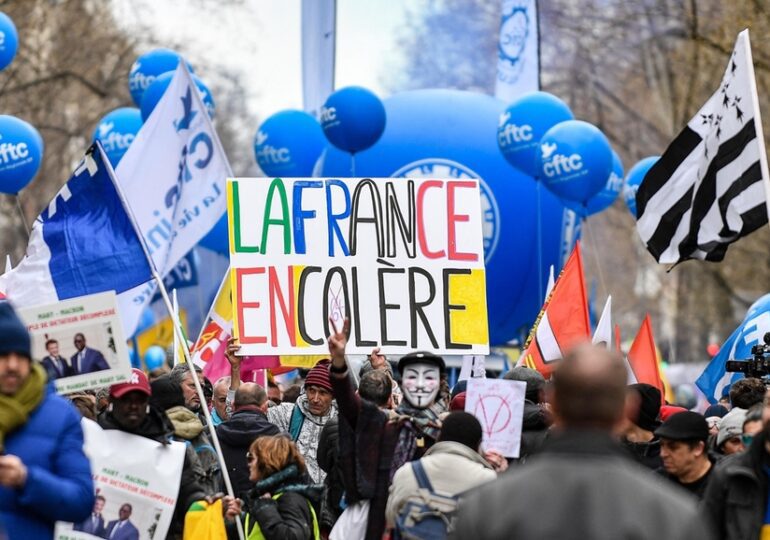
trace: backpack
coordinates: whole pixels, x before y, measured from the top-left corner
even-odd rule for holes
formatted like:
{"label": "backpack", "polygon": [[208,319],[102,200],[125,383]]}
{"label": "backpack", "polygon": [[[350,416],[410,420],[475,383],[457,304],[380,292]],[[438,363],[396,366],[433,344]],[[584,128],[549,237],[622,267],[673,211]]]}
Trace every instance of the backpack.
{"label": "backpack", "polygon": [[410,463],[418,485],[418,492],[409,498],[396,520],[394,534],[394,540],[445,540],[453,528],[453,524],[457,511],[459,494],[454,496],[443,495],[435,492],[421,462],[417,460]]}

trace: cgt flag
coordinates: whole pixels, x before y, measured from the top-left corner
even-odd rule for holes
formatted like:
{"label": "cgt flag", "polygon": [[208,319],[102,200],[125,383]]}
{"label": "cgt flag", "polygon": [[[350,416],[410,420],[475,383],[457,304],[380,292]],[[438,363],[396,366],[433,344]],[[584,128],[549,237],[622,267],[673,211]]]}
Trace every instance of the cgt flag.
{"label": "cgt flag", "polygon": [[637,229],[648,250],[659,263],[676,264],[689,259],[722,261],[729,244],[752,232],[768,222],[766,196],[768,169],[748,33],[745,29],[739,35],[719,89],[690,121],[646,175],[636,195]]}
{"label": "cgt flag", "polygon": [[588,310],[580,243],[576,242],[575,248],[555,284],[551,294],[542,309],[525,347],[523,364],[538,371],[546,377],[550,376],[555,366],[568,350],[578,343],[591,339],[591,329]]}
{"label": "cgt flag", "polygon": [[[205,236],[224,213],[226,208],[225,181],[232,172],[199,92],[184,63],[180,63],[165,93],[123,157],[116,171],[121,186],[154,264],[162,278],[166,277],[183,257]],[[154,281],[118,296],[126,336],[134,333],[142,311],[154,296],[156,285]]]}
{"label": "cgt flag", "polygon": [[152,275],[139,238],[122,202],[110,165],[100,144],[96,142],[88,150],[71,177],[36,220],[32,229],[26,254],[17,267],[0,276],[0,290],[18,307],[28,307],[101,292],[114,290],[119,293],[150,280]]}

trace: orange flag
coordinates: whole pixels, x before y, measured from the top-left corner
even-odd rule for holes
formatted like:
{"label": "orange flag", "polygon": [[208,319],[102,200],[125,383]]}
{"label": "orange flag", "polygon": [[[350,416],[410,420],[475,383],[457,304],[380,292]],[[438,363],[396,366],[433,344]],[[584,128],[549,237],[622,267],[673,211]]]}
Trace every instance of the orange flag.
{"label": "orange flag", "polygon": [[546,378],[550,376],[556,364],[572,346],[582,342],[591,340],[591,329],[589,317],[587,296],[579,241],[563,269],[543,307],[531,332],[524,353],[524,365],[537,370]]}
{"label": "orange flag", "polygon": [[618,354],[622,354],[621,341],[621,331],[620,326],[616,324],[615,327],[615,345],[616,351]]}
{"label": "orange flag", "polygon": [[665,389],[662,383],[658,366],[657,353],[649,314],[647,314],[634,340],[628,353],[628,360],[637,382],[649,384],[658,388],[661,392],[662,400],[665,395]]}

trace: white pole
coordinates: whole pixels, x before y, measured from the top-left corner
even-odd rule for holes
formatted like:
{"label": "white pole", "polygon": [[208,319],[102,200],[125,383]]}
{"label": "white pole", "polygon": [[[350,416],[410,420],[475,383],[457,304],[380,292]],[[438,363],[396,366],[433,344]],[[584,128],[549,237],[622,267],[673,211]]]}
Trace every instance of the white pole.
{"label": "white pole", "polygon": [[[110,178],[129,218],[142,247],[153,277],[156,282],[164,304],[172,320],[175,336],[185,345],[182,349],[185,359],[188,364],[212,440],[228,495],[235,497],[234,491],[216,432],[196,370],[191,358],[185,339],[162,279],[150,255],[143,237],[137,225],[130,207],[127,202],[119,184],[116,180],[114,171],[99,142],[97,140],[96,145],[105,164]],[[235,519],[239,540],[245,540],[244,529],[239,517]]]}

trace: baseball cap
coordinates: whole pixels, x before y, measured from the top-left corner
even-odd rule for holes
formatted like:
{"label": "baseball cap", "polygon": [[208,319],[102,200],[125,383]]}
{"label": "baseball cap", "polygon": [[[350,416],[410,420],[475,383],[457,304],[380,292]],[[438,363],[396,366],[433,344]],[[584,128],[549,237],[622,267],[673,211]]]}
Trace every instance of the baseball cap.
{"label": "baseball cap", "polygon": [[116,384],[110,387],[110,396],[116,398],[120,398],[126,394],[133,391],[138,391],[149,396],[151,395],[151,388],[148,379],[144,372],[137,368],[133,368],[128,381]]}

